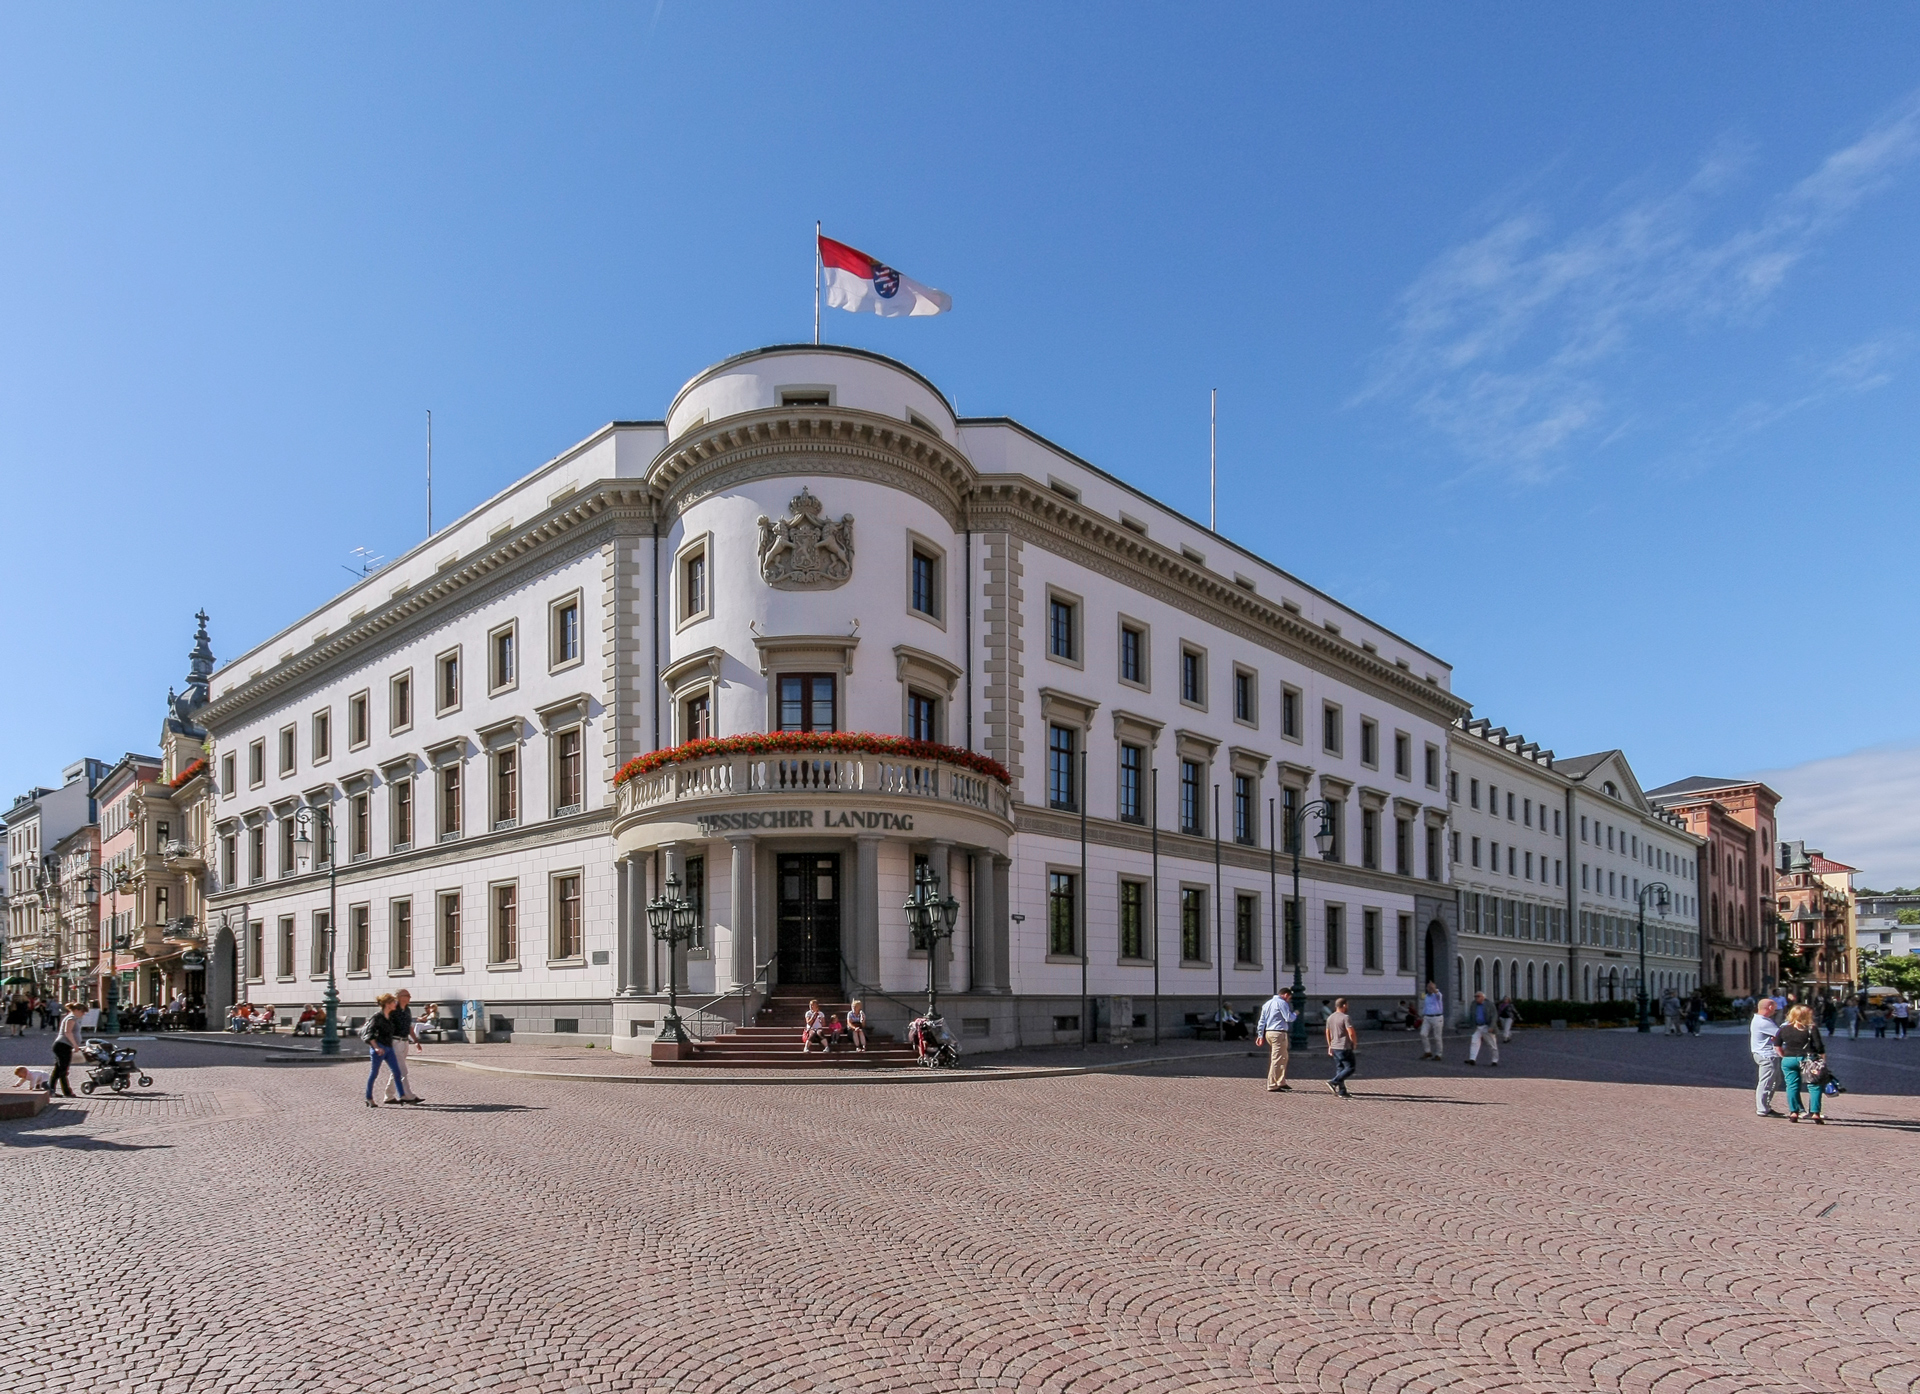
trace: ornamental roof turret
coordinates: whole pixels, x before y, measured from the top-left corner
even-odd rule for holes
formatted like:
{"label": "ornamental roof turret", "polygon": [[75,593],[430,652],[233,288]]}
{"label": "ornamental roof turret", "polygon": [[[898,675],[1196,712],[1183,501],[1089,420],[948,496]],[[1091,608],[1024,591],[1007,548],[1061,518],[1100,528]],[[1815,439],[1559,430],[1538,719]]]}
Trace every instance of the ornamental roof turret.
{"label": "ornamental roof turret", "polygon": [[203,609],[196,614],[197,626],[194,646],[189,654],[190,664],[185,693],[177,694],[170,688],[168,696],[169,724],[203,735],[194,717],[209,701],[209,680],[214,667],[214,659],[207,627],[208,617]]}

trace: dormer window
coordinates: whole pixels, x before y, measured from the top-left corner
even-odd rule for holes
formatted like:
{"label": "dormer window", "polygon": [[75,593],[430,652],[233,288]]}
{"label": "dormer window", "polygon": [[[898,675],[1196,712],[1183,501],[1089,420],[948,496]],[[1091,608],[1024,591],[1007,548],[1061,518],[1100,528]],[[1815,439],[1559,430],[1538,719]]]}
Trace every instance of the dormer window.
{"label": "dormer window", "polygon": [[787,387],[779,389],[779,401],[782,406],[793,407],[828,407],[832,405],[832,393],[829,387]]}

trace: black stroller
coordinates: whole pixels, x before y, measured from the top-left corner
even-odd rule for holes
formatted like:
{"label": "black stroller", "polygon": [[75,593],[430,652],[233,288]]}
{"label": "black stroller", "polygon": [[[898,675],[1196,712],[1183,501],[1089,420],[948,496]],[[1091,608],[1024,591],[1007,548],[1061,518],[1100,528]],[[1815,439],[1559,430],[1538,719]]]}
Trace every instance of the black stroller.
{"label": "black stroller", "polygon": [[955,1068],[959,1065],[960,1046],[947,1028],[943,1018],[920,1016],[910,1022],[907,1032],[908,1043],[914,1048],[920,1063],[928,1068]]}
{"label": "black stroller", "polygon": [[80,1085],[82,1094],[91,1094],[100,1085],[108,1085],[116,1092],[125,1092],[136,1076],[141,1087],[151,1087],[154,1080],[137,1066],[137,1052],[133,1048],[109,1044],[98,1039],[86,1041],[82,1048],[82,1056],[89,1068],[89,1075]]}

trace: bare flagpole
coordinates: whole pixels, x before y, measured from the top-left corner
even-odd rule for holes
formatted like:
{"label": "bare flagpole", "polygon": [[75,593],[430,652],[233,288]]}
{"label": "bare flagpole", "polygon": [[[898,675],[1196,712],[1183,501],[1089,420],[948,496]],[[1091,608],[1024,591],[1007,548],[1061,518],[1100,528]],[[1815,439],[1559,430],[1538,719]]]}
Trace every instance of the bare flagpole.
{"label": "bare flagpole", "polygon": [[821,265],[819,241],[821,234],[821,223],[816,220],[816,237],[814,249],[814,342],[816,346],[820,344],[820,293]]}
{"label": "bare flagpole", "polygon": [[1217,531],[1217,451],[1216,447],[1217,431],[1217,388],[1210,389],[1209,487],[1209,531]]}
{"label": "bare flagpole", "polygon": [[427,429],[426,440],[426,493],[427,537],[431,537],[433,533],[432,520],[432,476],[431,472],[432,456],[431,409],[426,412]]}

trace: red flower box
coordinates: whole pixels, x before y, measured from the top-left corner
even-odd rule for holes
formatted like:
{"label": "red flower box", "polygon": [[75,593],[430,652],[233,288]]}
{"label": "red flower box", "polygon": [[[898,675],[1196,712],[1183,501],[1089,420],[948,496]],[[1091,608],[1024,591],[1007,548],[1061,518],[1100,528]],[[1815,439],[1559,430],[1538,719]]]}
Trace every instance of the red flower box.
{"label": "red flower box", "polygon": [[870,754],[908,760],[939,760],[1011,786],[1011,774],[995,760],[964,748],[876,733],[846,732],[775,732],[696,740],[648,753],[627,763],[615,775],[615,786],[672,764],[726,755],[773,756],[838,753]]}
{"label": "red flower box", "polygon": [[179,789],[189,782],[207,768],[207,761],[204,757],[194,761],[172,780],[168,782],[168,787],[175,790]]}

